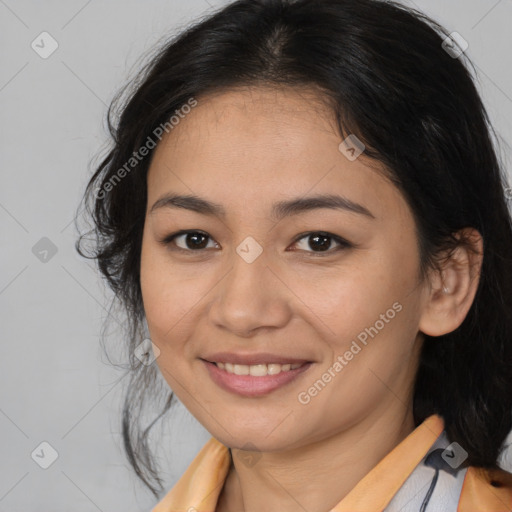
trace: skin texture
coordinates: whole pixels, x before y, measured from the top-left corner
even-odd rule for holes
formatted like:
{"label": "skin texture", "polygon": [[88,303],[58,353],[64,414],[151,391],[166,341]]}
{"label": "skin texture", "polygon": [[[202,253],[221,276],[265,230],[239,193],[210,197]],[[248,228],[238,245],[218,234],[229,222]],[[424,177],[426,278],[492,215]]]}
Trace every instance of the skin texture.
{"label": "skin texture", "polygon": [[[458,249],[439,272],[433,272],[424,282],[419,279],[419,252],[414,220],[404,197],[385,177],[380,166],[363,155],[352,162],[337,148],[343,139],[336,131],[333,115],[314,90],[254,87],[221,92],[198,100],[198,105],[158,144],[148,174],[148,201],[142,246],[141,284],[147,321],[153,343],[161,350],[157,362],[164,378],[185,406],[212,435],[232,449],[233,463],[219,500],[218,511],[305,510],[316,512],[330,510],[387,453],[414,429],[412,410],[413,383],[424,333],[435,336],[452,331],[463,321],[476,292],[480,259],[463,249]],[[249,353],[267,352],[314,361],[312,366],[295,380],[262,397],[241,397],[215,385],[200,358],[217,351]],[[321,194],[339,194],[366,207],[374,217],[332,208],[316,209],[275,220],[270,216],[273,202]],[[298,402],[298,394],[308,390],[365,329],[373,325],[397,302],[402,309],[380,329],[325,387],[306,404]],[[182,208],[159,208],[150,213],[153,203],[168,193],[193,194],[224,206],[226,217],[202,214]],[[178,230],[199,230],[207,234],[203,249],[192,249],[183,235],[166,246],[159,241]],[[321,251],[307,235],[296,241],[303,232],[331,232],[352,244],[343,248],[333,238],[328,251]],[[250,235],[264,250],[251,264],[244,260],[235,250]],[[474,247],[482,248],[480,234],[474,232]],[[241,455],[253,455],[255,463],[247,464]]]}

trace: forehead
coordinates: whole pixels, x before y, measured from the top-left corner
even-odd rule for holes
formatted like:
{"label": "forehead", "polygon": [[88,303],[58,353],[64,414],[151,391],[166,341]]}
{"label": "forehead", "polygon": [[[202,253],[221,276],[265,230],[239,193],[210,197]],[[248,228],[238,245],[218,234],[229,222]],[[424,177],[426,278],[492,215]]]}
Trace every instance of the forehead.
{"label": "forehead", "polygon": [[310,89],[272,88],[251,88],[232,90],[197,99],[198,103],[158,144],[148,174],[148,203],[157,199],[160,194],[169,190],[215,198],[218,202],[245,207],[249,204],[264,203],[271,197],[278,198],[304,195],[311,191],[323,193],[340,192],[359,202],[373,195],[374,208],[387,209],[386,199],[392,200],[393,190],[387,190],[391,196],[387,197],[383,187],[394,188],[383,176],[382,166],[362,155],[354,161],[347,159],[338,148],[343,139],[337,131],[333,112],[318,93]]}
{"label": "forehead", "polygon": [[299,145],[304,146],[309,140],[310,145],[323,142],[320,134],[329,135],[335,143],[339,138],[336,132],[333,114],[321,96],[312,89],[274,88],[268,87],[242,87],[197,98],[197,104],[164,138],[157,149],[157,153],[167,148],[167,152],[176,152],[182,146],[195,145],[195,150],[201,154],[206,147],[209,151],[217,147],[221,150],[228,146],[231,153],[238,147],[251,147],[272,150],[275,155],[281,147],[284,153],[287,146],[295,143],[297,150]]}

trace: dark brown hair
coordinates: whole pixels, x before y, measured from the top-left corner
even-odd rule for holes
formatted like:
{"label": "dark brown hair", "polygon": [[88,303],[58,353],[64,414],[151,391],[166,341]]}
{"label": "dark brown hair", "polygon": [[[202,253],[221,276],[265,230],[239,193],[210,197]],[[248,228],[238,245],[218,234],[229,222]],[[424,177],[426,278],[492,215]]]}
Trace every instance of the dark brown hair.
{"label": "dark brown hair", "polygon": [[[414,415],[417,424],[433,412],[443,416],[450,441],[457,441],[469,453],[467,464],[494,468],[504,439],[512,427],[512,226],[504,194],[505,178],[494,145],[497,139],[470,73],[469,60],[463,55],[456,59],[442,47],[448,32],[424,14],[388,0],[238,0],[190,27],[159,49],[129,88],[117,97],[108,112],[113,146],[90,180],[83,200],[94,223],[94,254],[83,252],[84,234],[77,242],[77,250],[85,257],[94,258],[127,316],[129,354],[141,341],[144,316],[139,274],[141,245],[147,197],[146,175],[152,155],[143,159],[113,187],[105,186],[152,134],[192,97],[199,98],[213,92],[243,85],[313,86],[332,103],[341,133],[354,133],[366,146],[366,155],[383,163],[411,207],[418,229],[422,272],[436,265],[438,253],[464,242],[452,236],[463,227],[475,227],[484,238],[484,256],[479,285],[474,302],[462,325],[455,331],[437,338],[426,336],[415,386]],[[157,496],[157,484],[161,485],[148,444],[148,432],[171,406],[173,395],[167,386],[161,386],[161,413],[143,428],[141,411],[148,403],[148,392],[154,397],[159,374],[155,364],[145,366],[131,356],[130,379],[123,412],[123,436],[127,455],[137,474]]]}

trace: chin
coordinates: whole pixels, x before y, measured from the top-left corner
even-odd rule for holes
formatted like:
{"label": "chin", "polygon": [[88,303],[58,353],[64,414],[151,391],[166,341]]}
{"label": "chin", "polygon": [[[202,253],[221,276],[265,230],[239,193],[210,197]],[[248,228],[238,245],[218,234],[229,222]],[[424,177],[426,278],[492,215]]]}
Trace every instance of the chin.
{"label": "chin", "polygon": [[223,430],[218,435],[210,430],[211,435],[231,449],[238,449],[248,451],[271,452],[277,452],[291,448],[297,441],[295,438],[291,439],[290,436],[282,435],[278,437],[269,438],[267,432],[271,432],[272,429],[259,430],[239,428],[240,429],[231,428],[230,431],[233,435],[226,434]]}

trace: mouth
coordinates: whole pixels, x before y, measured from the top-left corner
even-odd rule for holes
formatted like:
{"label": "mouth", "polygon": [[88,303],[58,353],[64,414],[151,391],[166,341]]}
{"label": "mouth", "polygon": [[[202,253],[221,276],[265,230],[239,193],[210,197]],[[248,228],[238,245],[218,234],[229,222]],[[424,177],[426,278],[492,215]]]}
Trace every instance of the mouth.
{"label": "mouth", "polygon": [[236,364],[224,361],[210,361],[202,359],[203,364],[205,364],[212,380],[222,389],[238,395],[249,397],[255,397],[265,395],[282,387],[296,379],[297,377],[309,369],[313,363],[310,361],[281,363],[273,362],[269,363],[247,364]]}
{"label": "mouth", "polygon": [[250,375],[256,377],[262,377],[268,375],[276,375],[282,372],[287,372],[301,367],[302,365],[308,363],[294,363],[296,364],[288,363],[285,364],[275,363],[248,365],[242,364],[234,364],[226,362],[213,362],[218,368],[227,372],[228,373],[241,376],[244,375]]}

